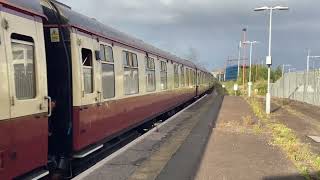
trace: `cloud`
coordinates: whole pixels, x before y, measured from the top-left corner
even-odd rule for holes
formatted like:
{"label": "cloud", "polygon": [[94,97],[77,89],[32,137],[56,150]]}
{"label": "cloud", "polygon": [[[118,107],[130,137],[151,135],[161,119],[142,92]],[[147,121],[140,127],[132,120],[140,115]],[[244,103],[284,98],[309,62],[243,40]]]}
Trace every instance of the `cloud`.
{"label": "cloud", "polygon": [[314,53],[320,53],[320,49],[317,49],[320,38],[319,34],[320,26],[318,18],[320,13],[316,8],[320,6],[320,0],[307,0],[303,1],[297,0],[200,0],[89,0],[63,0],[63,2],[71,6],[74,10],[95,18],[100,21],[161,48],[181,56],[186,56],[191,47],[197,50],[199,59],[207,64],[210,69],[218,67],[223,67],[228,56],[233,57],[237,57],[237,46],[241,37],[241,30],[244,26],[248,28],[248,38],[251,40],[258,40],[262,42],[255,49],[255,59],[262,61],[267,53],[268,27],[268,17],[267,12],[254,12],[253,8],[265,5],[286,5],[290,7],[290,11],[286,12],[275,12],[273,24],[273,54],[275,65],[285,63],[289,63],[300,68],[304,67],[305,51],[306,48],[312,48]]}

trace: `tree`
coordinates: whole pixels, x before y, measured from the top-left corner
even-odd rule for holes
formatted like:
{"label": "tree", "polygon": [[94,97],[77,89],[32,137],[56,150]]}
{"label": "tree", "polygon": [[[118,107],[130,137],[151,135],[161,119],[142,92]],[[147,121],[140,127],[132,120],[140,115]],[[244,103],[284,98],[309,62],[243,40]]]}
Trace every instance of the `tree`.
{"label": "tree", "polygon": [[274,70],[272,71],[271,78],[272,82],[275,82],[282,77],[282,70],[281,66],[279,66]]}

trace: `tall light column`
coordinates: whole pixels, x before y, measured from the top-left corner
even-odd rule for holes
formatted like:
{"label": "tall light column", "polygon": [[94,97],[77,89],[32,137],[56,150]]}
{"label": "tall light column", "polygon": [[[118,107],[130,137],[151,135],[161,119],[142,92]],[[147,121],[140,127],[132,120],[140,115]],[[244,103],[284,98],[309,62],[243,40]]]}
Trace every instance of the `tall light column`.
{"label": "tall light column", "polygon": [[252,56],[253,48],[253,44],[260,43],[257,41],[246,41],[242,43],[245,44],[250,44],[250,53],[249,57],[250,55],[249,65],[250,69],[249,70],[249,74],[248,89],[248,97],[251,97],[252,87],[253,84],[252,83],[251,76],[252,78]]}
{"label": "tall light column", "polygon": [[240,74],[240,67],[241,53],[241,46],[242,48],[241,43],[242,43],[240,40],[238,48],[238,67],[237,80],[239,80]]}
{"label": "tall light column", "polygon": [[[246,64],[245,66],[246,56],[246,48],[245,44],[242,48],[243,52],[243,61],[242,74],[243,90],[245,90],[245,81],[246,67],[245,68]],[[246,41],[246,37],[247,29],[245,28],[244,27],[242,31],[243,33],[243,38],[242,42],[245,42]]]}
{"label": "tall light column", "polygon": [[269,47],[268,55],[266,59],[266,63],[268,66],[268,84],[266,96],[266,113],[269,114],[270,114],[271,110],[271,102],[270,85],[271,70],[272,60],[271,54],[272,36],[272,18],[273,10],[290,10],[288,9],[290,8],[281,6],[269,7],[266,6],[262,7],[254,9],[254,11],[262,11],[269,10]]}

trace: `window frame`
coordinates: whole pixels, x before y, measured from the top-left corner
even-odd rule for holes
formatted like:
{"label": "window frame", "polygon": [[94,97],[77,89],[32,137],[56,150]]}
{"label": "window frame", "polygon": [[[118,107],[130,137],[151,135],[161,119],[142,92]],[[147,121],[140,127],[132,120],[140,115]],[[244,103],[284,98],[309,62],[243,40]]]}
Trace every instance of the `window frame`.
{"label": "window frame", "polygon": [[186,86],[189,87],[190,85],[190,76],[189,78],[190,75],[189,70],[190,72],[189,68],[186,68]]}
{"label": "window frame", "polygon": [[[90,95],[94,94],[95,88],[95,82],[96,84],[95,80],[94,75],[95,77],[94,59],[93,59],[94,57],[92,49],[86,48],[87,47],[82,47],[81,50],[81,62],[82,76],[83,90],[83,94],[86,95]],[[84,70],[84,68],[88,68],[89,67],[91,68],[91,72],[92,88],[92,92],[88,93],[86,93],[85,88]],[[89,50],[91,53],[91,67],[89,66],[84,66],[83,59],[83,50]]]}
{"label": "window frame", "polygon": [[[152,92],[156,91],[156,76],[155,63],[155,59],[151,57],[146,56],[145,59],[145,67],[146,83],[146,91],[148,92]],[[153,74],[153,87],[152,89],[148,89],[149,82],[148,75],[149,72],[152,72]]]}
{"label": "window frame", "polygon": [[[127,69],[130,69],[131,72],[136,71],[137,71],[137,90],[135,93],[126,93],[126,91],[125,87],[126,87],[124,78],[123,79],[123,91],[124,95],[128,96],[138,94],[140,93],[140,90],[139,85],[140,87],[139,78],[139,65],[138,58],[137,54],[126,50],[123,50],[122,53],[123,59],[125,54],[126,60],[126,64],[124,64],[124,58],[123,61],[123,72]],[[123,73],[123,77],[124,75],[124,73]],[[135,61],[136,63],[133,62]]]}
{"label": "window frame", "polygon": [[[167,90],[168,88],[168,77],[167,66],[167,62],[165,61],[160,61],[160,86],[161,90]],[[165,88],[161,86],[163,76],[162,78],[162,75],[165,74]]]}
{"label": "window frame", "polygon": [[[114,58],[113,47],[108,45],[102,44],[100,44],[100,50],[101,52],[101,47],[103,47],[104,57],[103,55],[104,59],[103,60],[100,56],[101,70],[101,82],[102,98],[105,100],[111,99],[115,98],[116,94],[116,85],[115,78],[116,80],[115,75],[115,67]],[[113,90],[113,97],[105,97],[104,95],[103,82],[103,78],[102,74],[103,72],[102,68],[103,68],[102,66],[106,64],[114,66],[113,67],[113,81],[114,85]],[[112,57],[112,61],[107,61],[106,58],[106,54],[105,52],[106,48],[110,48],[111,49]]]}
{"label": "window frame", "polygon": [[[39,93],[38,91],[37,72],[36,45],[33,38],[32,37],[20,34],[12,33],[10,37],[11,43],[10,41],[12,59],[10,63],[11,64],[12,72],[11,72],[13,76],[14,94],[15,99],[19,101],[25,101],[37,99]],[[34,90],[33,94],[34,93],[33,97],[29,98],[29,97],[18,98],[17,93],[17,86],[16,86],[14,65],[16,64],[20,64],[22,63],[13,62],[18,60],[14,60],[13,49],[13,43],[26,46],[31,46],[33,51],[33,80],[34,84],[33,86]],[[21,40],[13,37],[11,36],[14,35],[30,38],[33,42],[25,40]],[[28,59],[24,58],[24,65],[27,64],[26,60]],[[27,54],[24,54],[24,56],[26,55],[27,57]]]}

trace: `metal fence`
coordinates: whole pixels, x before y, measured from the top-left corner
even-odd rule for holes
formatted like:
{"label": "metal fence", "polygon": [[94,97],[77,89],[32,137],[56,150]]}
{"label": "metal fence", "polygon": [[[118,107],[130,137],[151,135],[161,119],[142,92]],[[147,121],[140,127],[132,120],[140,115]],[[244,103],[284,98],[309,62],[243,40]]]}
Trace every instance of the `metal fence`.
{"label": "metal fence", "polygon": [[308,73],[306,72],[293,72],[287,73],[275,83],[271,84],[271,94],[273,97],[286,98],[287,98],[307,103],[315,105],[320,106],[320,70],[313,70]]}

